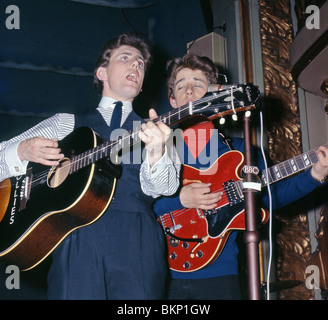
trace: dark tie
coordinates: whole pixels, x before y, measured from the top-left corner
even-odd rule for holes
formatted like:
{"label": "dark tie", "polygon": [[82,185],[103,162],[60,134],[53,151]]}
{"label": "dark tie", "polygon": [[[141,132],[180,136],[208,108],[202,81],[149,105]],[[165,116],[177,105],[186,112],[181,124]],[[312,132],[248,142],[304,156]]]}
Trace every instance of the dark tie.
{"label": "dark tie", "polygon": [[115,101],[115,107],[114,107],[111,119],[110,126],[110,130],[112,131],[118,128],[120,128],[121,119],[122,115],[122,105],[123,105],[121,101],[117,101],[116,103]]}

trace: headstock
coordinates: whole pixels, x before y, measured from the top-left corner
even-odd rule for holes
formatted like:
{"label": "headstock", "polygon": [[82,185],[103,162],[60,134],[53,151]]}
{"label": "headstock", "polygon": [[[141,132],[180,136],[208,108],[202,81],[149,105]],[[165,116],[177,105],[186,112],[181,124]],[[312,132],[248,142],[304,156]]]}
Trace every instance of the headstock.
{"label": "headstock", "polygon": [[230,114],[234,114],[234,115],[238,112],[244,111],[251,110],[256,108],[255,104],[256,104],[260,97],[260,93],[258,88],[250,83],[248,84],[242,84],[227,86],[228,85],[223,86],[223,89],[215,92],[208,93],[200,99],[192,103],[192,114],[195,115],[197,114],[205,117],[211,120]]}

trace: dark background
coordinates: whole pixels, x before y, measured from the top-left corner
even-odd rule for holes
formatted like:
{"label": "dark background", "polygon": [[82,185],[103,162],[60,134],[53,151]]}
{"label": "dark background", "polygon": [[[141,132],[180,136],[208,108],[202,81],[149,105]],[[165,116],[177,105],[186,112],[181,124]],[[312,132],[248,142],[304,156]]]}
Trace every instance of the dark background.
{"label": "dark background", "polygon": [[[124,32],[136,32],[148,39],[154,46],[155,62],[144,85],[143,91],[135,104],[136,111],[144,117],[150,107],[156,107],[158,111],[169,109],[163,89],[165,65],[166,59],[176,56],[182,56],[186,51],[187,43],[206,34],[208,30],[205,21],[201,1],[197,0],[149,0],[97,1],[83,0],[79,1],[65,0],[22,0],[6,1],[0,0],[0,141],[9,138],[55,112],[73,112],[94,109],[99,99],[94,90],[92,82],[94,64],[103,45],[107,40]],[[5,23],[10,14],[5,12],[8,5],[16,5],[20,10],[20,30],[8,30]],[[112,6],[94,5],[98,2],[107,2]],[[94,4],[81,3],[90,2]]]}

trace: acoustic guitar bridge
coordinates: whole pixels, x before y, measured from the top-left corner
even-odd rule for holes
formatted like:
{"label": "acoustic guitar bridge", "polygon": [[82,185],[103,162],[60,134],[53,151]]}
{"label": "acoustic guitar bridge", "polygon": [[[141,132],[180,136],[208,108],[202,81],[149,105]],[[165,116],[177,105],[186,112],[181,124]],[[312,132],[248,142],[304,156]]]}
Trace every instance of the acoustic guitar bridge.
{"label": "acoustic guitar bridge", "polygon": [[32,168],[29,168],[23,180],[22,180],[19,197],[20,201],[19,206],[19,211],[25,209],[26,205],[27,202],[30,196],[31,186],[32,179],[33,175],[32,174]]}

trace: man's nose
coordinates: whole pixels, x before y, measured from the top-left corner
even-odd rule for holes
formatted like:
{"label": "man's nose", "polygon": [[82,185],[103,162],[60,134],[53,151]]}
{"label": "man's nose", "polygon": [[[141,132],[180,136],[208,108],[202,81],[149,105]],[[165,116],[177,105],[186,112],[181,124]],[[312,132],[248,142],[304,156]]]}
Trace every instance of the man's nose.
{"label": "man's nose", "polygon": [[136,57],[132,59],[131,67],[136,68],[134,69],[138,69],[140,66],[138,59]]}
{"label": "man's nose", "polygon": [[192,85],[187,85],[186,92],[189,96],[190,95],[194,94],[194,86]]}

